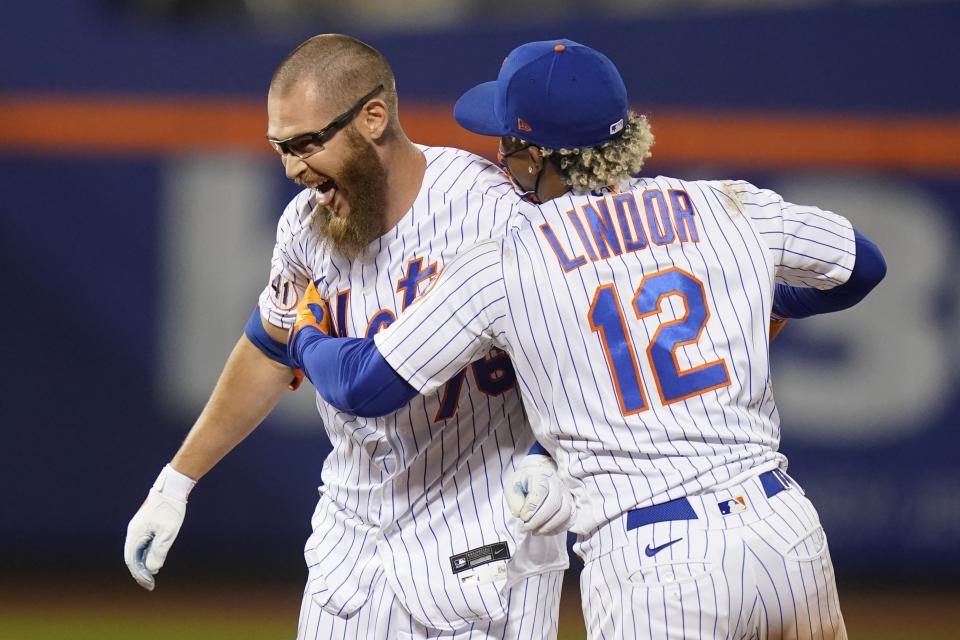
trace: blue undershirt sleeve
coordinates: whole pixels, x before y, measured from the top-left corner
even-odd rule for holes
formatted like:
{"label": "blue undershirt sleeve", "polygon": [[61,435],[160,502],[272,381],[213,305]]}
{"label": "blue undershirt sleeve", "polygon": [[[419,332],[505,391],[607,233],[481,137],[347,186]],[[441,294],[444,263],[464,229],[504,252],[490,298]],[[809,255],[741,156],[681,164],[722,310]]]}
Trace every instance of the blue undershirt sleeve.
{"label": "blue undershirt sleeve", "polygon": [[312,327],[305,327],[298,332],[290,346],[291,358],[295,366],[302,368],[324,400],[340,410],[362,417],[376,417],[391,414],[404,406],[419,393],[407,381],[397,374],[382,356],[372,338],[333,338]]}
{"label": "blue undershirt sleeve", "polygon": [[854,267],[848,280],[843,284],[827,290],[789,286],[781,284],[776,285],[772,311],[774,315],[784,318],[802,318],[814,315],[838,311],[851,307],[859,302],[882,280],[886,273],[886,264],[877,246],[854,228],[856,251]]}
{"label": "blue undershirt sleeve", "polygon": [[284,343],[277,341],[269,335],[263,325],[259,305],[253,309],[253,310],[246,324],[244,332],[249,341],[268,357],[275,361],[295,369],[295,366],[288,356],[287,347]]}

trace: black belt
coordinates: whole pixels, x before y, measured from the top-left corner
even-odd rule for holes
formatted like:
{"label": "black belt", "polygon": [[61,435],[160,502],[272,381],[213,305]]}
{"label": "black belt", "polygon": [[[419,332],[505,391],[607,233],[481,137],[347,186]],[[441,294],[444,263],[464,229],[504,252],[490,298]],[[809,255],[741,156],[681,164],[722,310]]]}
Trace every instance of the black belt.
{"label": "black belt", "polygon": [[[692,520],[698,518],[686,496],[671,501],[647,507],[635,509],[627,512],[627,523],[626,527],[628,531],[653,523],[677,520]],[[788,476],[778,469],[760,473],[759,478],[768,499],[789,488],[792,482]]]}

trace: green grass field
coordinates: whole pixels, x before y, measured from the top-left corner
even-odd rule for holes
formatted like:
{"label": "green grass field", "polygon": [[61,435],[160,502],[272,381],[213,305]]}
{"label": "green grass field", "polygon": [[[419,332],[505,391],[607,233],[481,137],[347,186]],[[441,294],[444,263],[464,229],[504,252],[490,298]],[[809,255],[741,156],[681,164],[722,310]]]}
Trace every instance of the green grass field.
{"label": "green grass field", "polygon": [[[142,592],[133,585],[86,585],[80,583],[53,588],[36,585],[13,589],[8,584],[0,590],[0,640],[215,640],[224,639],[265,640],[294,639],[299,605],[299,587],[228,588],[205,585],[201,588],[164,584],[154,593]],[[852,589],[841,590],[841,598],[850,638],[869,640],[955,640],[960,638],[960,598],[958,594],[906,589]],[[576,640],[584,637],[575,582],[567,582],[561,612],[560,640]]]}

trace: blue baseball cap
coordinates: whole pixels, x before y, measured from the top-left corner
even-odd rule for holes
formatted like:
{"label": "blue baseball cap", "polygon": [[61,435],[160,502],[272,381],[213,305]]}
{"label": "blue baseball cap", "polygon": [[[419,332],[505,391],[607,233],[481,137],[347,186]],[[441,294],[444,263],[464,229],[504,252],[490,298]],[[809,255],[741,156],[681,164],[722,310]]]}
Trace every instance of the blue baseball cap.
{"label": "blue baseball cap", "polygon": [[618,70],[606,56],[591,48],[570,40],[561,39],[527,43],[513,50],[503,62],[497,80],[481,84],[467,91],[455,104],[454,117],[463,128],[479,134],[493,136],[514,136],[546,148],[573,148],[597,146],[609,140],[624,128],[629,113],[626,89]]}

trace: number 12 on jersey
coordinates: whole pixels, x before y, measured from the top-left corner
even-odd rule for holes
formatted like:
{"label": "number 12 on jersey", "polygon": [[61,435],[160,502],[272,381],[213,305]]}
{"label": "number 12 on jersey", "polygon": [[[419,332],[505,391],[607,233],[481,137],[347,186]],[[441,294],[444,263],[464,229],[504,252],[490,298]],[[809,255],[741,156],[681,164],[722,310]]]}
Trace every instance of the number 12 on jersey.
{"label": "number 12 on jersey", "polygon": [[[663,404],[674,403],[730,384],[726,363],[721,359],[682,371],[675,355],[678,348],[698,342],[710,316],[705,297],[703,283],[690,273],[678,268],[671,268],[645,276],[636,291],[631,305],[638,320],[659,313],[662,302],[669,296],[679,296],[686,310],[681,318],[661,323],[652,337],[646,351],[658,393]],[[588,314],[591,329],[599,334],[623,415],[632,415],[646,410],[648,405],[637,356],[627,328],[625,315],[614,285],[608,284],[597,287]]]}

